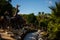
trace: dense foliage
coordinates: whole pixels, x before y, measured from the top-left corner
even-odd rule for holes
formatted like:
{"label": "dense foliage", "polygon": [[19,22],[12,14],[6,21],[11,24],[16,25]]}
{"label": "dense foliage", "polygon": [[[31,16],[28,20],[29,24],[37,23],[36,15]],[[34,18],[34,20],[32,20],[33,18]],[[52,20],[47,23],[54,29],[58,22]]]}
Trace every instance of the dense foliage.
{"label": "dense foliage", "polygon": [[[8,26],[11,27],[12,26],[12,28],[15,28],[15,29],[18,28],[19,29],[20,27],[24,27],[24,25],[28,24],[27,25],[30,25],[29,29],[31,27],[31,25],[33,25],[33,27],[35,27],[37,29],[39,28],[39,29],[43,29],[43,30],[48,32],[48,38],[49,38],[49,40],[60,40],[60,2],[59,3],[57,2],[55,3],[56,5],[55,7],[52,7],[53,6],[49,7],[52,11],[51,14],[48,13],[44,13],[44,12],[39,12],[38,15],[34,15],[34,13],[28,14],[28,15],[27,14],[23,14],[23,15],[18,15],[19,14],[15,15],[15,13],[18,13],[18,9],[17,12],[16,12],[16,8],[11,5],[10,1],[11,2],[11,0],[0,0],[0,29],[2,26],[3,28],[7,28]],[[25,23],[27,23],[25,24]],[[15,16],[14,15],[15,15]],[[24,19],[23,19],[24,18]]]}
{"label": "dense foliage", "polygon": [[[51,12],[51,14],[48,13],[44,13],[44,12],[39,12],[38,15],[34,16],[33,14],[29,14],[28,16],[27,15],[22,17],[26,17],[27,21],[28,22],[34,24],[35,23],[35,19],[36,21],[38,20],[38,27],[37,28],[43,29],[45,31],[46,30],[48,32],[48,38],[49,40],[60,40],[60,2],[56,2],[54,7],[53,6],[49,7],[51,9],[52,12]],[[35,25],[37,25],[36,23]],[[29,17],[27,18],[27,17]],[[36,20],[36,19],[38,19]]]}
{"label": "dense foliage", "polygon": [[11,1],[13,0],[0,0],[0,28],[7,28],[8,27],[13,28],[17,29],[15,28],[20,28],[22,25],[23,24],[25,23],[24,19],[19,15],[17,13],[19,12],[18,8],[18,4],[16,8],[12,6]]}
{"label": "dense foliage", "polygon": [[57,5],[54,7],[50,7],[51,11],[52,9],[52,15],[51,13],[52,17],[49,22],[48,25],[49,38],[52,40],[60,40],[60,3],[56,3],[58,2],[54,3]]}

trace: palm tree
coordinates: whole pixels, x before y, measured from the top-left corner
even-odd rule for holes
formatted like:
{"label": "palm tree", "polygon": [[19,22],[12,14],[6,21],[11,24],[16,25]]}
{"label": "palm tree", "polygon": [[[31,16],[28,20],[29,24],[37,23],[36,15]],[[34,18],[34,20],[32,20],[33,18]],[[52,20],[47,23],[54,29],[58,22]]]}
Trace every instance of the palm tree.
{"label": "palm tree", "polygon": [[54,6],[49,7],[52,11],[53,15],[57,16],[55,17],[60,17],[60,1],[59,3],[55,2],[55,5],[57,6],[53,7]]}
{"label": "palm tree", "polygon": [[60,26],[57,25],[60,25],[60,2],[55,2],[55,6],[54,7],[50,6],[52,7],[48,7],[52,10],[52,16],[54,17],[52,17],[50,22],[49,22],[48,26],[49,38],[52,40],[60,40],[60,34],[59,36],[60,32],[60,30],[59,32],[60,28],[59,30]]}

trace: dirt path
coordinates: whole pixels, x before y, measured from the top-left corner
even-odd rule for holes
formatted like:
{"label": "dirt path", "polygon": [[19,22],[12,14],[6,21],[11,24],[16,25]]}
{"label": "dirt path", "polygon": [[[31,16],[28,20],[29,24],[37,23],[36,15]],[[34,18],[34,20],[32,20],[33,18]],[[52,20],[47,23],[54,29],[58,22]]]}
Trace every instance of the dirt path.
{"label": "dirt path", "polygon": [[15,39],[11,37],[10,38],[11,34],[7,34],[7,32],[3,32],[5,31],[0,29],[0,34],[1,38],[9,40],[15,40]]}

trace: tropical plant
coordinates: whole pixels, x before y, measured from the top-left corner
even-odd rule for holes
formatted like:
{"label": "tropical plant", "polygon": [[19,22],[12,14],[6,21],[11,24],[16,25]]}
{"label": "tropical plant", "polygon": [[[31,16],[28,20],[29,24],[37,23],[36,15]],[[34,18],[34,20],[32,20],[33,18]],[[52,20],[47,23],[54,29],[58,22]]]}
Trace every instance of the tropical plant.
{"label": "tropical plant", "polygon": [[53,7],[54,6],[48,7],[52,10],[52,14],[56,16],[56,17],[60,17],[60,2],[57,3],[56,1],[55,4],[57,6]]}
{"label": "tropical plant", "polygon": [[[60,40],[60,3],[57,3],[56,1],[55,5],[57,6],[53,7],[50,7],[50,8],[52,11],[52,19],[51,17],[49,24],[48,22],[48,27],[49,37],[47,37],[51,40]],[[59,35],[59,36],[58,37],[58,35]]]}

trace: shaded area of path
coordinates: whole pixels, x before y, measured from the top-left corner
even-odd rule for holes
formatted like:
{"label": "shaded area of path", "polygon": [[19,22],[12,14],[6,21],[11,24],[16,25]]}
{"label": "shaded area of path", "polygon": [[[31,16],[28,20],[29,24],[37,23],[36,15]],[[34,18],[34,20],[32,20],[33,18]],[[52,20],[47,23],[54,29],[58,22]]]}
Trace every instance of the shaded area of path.
{"label": "shaded area of path", "polygon": [[24,40],[43,40],[42,37],[43,36],[39,33],[42,32],[38,30],[37,32],[31,32],[27,34],[24,38]]}
{"label": "shaded area of path", "polygon": [[30,32],[32,33],[28,33],[25,37],[24,40],[36,40],[36,36],[35,32]]}

